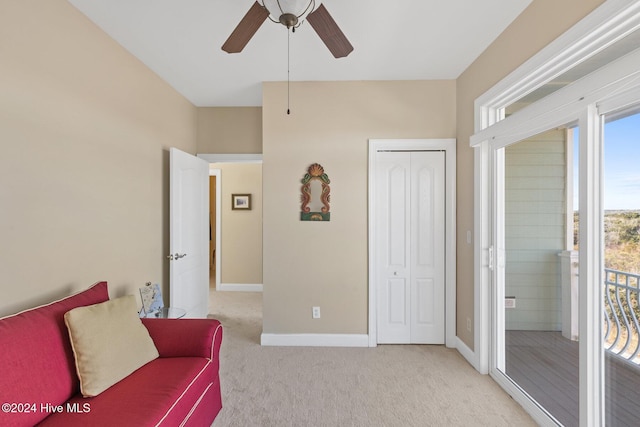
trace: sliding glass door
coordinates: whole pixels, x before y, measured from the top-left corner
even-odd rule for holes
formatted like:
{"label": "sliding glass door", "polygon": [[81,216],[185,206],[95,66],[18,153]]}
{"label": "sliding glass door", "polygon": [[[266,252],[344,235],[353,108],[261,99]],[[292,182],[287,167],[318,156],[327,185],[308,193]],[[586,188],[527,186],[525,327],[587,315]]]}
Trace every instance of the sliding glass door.
{"label": "sliding glass door", "polygon": [[565,39],[556,41],[476,100],[476,133],[470,138],[474,153],[476,241],[475,246],[476,319],[480,333],[474,342],[480,368],[487,367],[490,375],[542,425],[617,426],[640,425],[640,226],[640,47],[640,0],[605,3],[597,10],[596,27],[576,26]]}
{"label": "sliding glass door", "polygon": [[567,125],[546,131],[498,150],[496,156],[499,163],[496,197],[497,218],[502,218],[496,223],[497,257],[496,279],[499,308],[497,314],[500,348],[497,367],[532,399],[560,423],[566,425],[578,425],[579,411],[579,354],[578,341],[579,317],[577,293],[577,253],[574,243],[574,212],[577,208],[577,199],[573,199],[574,179],[574,127]]}
{"label": "sliding glass door", "polygon": [[603,149],[604,169],[603,225],[604,233],[603,337],[602,343],[604,353],[605,419],[607,425],[618,426],[638,425],[640,421],[640,310],[638,303],[640,271],[640,114],[640,107],[604,115]]}
{"label": "sliding glass door", "polygon": [[[576,120],[491,150],[494,214],[490,263],[493,270],[493,364],[501,383],[525,396],[554,423],[567,426],[592,425],[628,426],[640,424],[640,157],[640,103],[617,110],[613,102],[601,106],[603,112],[592,106],[578,114]],[[589,416],[602,422],[587,423]]]}

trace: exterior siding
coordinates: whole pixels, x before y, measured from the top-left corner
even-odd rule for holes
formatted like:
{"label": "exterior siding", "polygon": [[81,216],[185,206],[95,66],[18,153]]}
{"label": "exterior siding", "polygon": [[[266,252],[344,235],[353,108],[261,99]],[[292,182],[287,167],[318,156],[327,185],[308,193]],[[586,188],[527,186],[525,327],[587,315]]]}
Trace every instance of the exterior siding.
{"label": "exterior siding", "polygon": [[505,296],[516,296],[516,308],[506,310],[506,330],[534,330],[557,331],[561,329],[561,292],[559,276],[559,253],[565,249],[566,223],[566,130],[553,130],[505,148],[505,250]]}

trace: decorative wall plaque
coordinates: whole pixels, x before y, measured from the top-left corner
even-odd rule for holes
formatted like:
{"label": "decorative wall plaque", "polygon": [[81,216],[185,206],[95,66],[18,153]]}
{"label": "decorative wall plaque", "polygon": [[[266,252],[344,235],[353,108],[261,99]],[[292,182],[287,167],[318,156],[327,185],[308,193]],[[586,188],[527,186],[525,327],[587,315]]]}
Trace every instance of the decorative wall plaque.
{"label": "decorative wall plaque", "polygon": [[330,221],[330,185],[330,181],[321,164],[314,163],[308,168],[307,172],[301,181],[302,182],[301,193],[301,221]]}

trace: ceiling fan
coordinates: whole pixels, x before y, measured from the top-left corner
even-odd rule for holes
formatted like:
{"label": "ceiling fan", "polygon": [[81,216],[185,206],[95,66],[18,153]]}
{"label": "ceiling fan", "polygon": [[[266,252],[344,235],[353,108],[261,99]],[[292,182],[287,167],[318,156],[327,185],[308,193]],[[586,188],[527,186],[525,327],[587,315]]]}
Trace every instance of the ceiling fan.
{"label": "ceiling fan", "polygon": [[353,47],[324,6],[314,0],[257,0],[248,11],[223,45],[222,50],[231,53],[240,53],[249,41],[268,17],[273,22],[280,23],[293,31],[306,19],[336,59],[337,58],[345,57],[353,51]]}

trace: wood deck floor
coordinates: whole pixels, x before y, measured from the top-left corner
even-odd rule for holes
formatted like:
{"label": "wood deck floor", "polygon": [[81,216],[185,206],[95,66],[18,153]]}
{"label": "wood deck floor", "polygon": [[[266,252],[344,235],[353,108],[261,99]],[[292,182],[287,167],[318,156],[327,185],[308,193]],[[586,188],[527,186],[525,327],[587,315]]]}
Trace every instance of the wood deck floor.
{"label": "wood deck floor", "polygon": [[[578,343],[564,338],[559,332],[517,331],[506,331],[505,337],[506,345],[506,373],[531,396],[565,426],[578,426],[578,380],[579,376],[578,365]],[[640,425],[640,368],[613,356],[607,355],[605,365],[605,409],[607,426],[633,426]]]}

